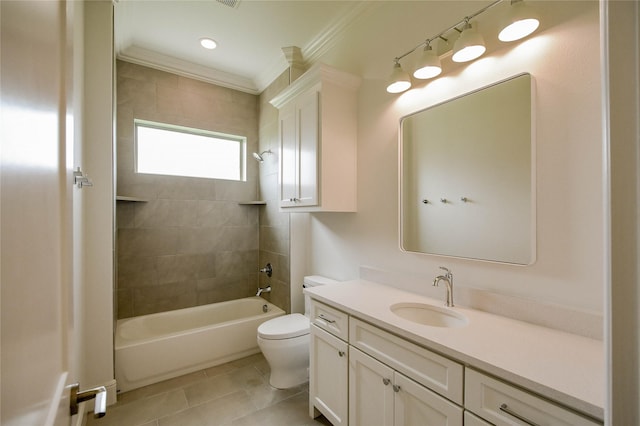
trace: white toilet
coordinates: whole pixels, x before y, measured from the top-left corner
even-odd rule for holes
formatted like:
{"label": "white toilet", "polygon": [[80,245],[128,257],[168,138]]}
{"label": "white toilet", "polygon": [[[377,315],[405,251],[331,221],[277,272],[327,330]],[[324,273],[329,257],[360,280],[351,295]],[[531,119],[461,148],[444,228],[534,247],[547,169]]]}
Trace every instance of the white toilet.
{"label": "white toilet", "polygon": [[[258,345],[270,367],[270,385],[279,389],[285,389],[299,385],[308,381],[310,332],[309,309],[309,297],[305,295],[305,314],[294,313],[282,316],[266,321],[259,326],[257,331],[258,335],[257,339]],[[312,287],[336,283],[338,282],[321,276],[304,276],[303,287]]]}

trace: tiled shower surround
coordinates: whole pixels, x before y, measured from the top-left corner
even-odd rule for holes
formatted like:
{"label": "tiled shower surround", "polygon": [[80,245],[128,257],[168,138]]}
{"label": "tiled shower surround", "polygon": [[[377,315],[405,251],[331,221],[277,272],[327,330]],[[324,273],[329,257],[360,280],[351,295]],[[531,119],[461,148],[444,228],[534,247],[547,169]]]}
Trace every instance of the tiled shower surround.
{"label": "tiled shower surround", "polygon": [[[255,200],[259,195],[258,181],[259,165],[251,158],[251,152],[258,150],[259,97],[123,61],[117,61],[117,195],[141,198],[144,202],[117,201],[117,318],[125,318],[255,295],[259,277],[258,269],[262,260],[271,262],[276,270],[272,285],[279,290],[271,294],[273,302],[288,311],[288,244],[279,244],[282,239],[278,232],[268,232],[271,223],[288,223],[288,217],[269,219],[270,214],[259,211],[265,207],[238,205],[240,201]],[[135,118],[238,135],[247,137],[247,180],[242,182],[134,173],[134,131],[133,122]],[[276,248],[275,252],[260,252],[261,245]],[[273,239],[279,243],[260,242],[260,238]],[[260,237],[260,229],[266,229],[265,237]],[[261,228],[259,220],[265,221],[267,225]],[[274,214],[287,217],[276,209]]]}

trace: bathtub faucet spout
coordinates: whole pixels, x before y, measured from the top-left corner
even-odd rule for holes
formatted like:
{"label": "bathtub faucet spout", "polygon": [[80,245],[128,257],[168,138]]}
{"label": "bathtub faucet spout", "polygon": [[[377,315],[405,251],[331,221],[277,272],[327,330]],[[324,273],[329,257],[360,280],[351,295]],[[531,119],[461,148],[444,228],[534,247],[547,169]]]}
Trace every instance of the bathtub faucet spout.
{"label": "bathtub faucet spout", "polygon": [[266,286],[268,287],[262,288],[258,287],[258,290],[256,296],[260,296],[263,293],[267,293],[271,292],[271,286]]}

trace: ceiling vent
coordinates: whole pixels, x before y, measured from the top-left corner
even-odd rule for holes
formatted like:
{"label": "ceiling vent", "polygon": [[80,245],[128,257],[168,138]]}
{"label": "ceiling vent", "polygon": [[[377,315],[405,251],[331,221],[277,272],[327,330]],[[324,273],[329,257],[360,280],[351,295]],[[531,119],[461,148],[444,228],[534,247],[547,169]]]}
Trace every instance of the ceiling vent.
{"label": "ceiling vent", "polygon": [[218,0],[216,1],[226,6],[233,8],[237,8],[240,2],[240,0]]}

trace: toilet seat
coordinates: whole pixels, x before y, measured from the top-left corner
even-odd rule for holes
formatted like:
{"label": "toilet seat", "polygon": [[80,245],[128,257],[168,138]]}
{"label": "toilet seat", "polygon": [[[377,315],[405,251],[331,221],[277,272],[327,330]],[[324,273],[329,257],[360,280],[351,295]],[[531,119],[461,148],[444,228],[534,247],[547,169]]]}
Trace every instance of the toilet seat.
{"label": "toilet seat", "polygon": [[280,340],[293,338],[309,334],[310,330],[310,322],[308,317],[298,313],[281,316],[267,321],[261,324],[257,329],[258,337],[267,340]]}

